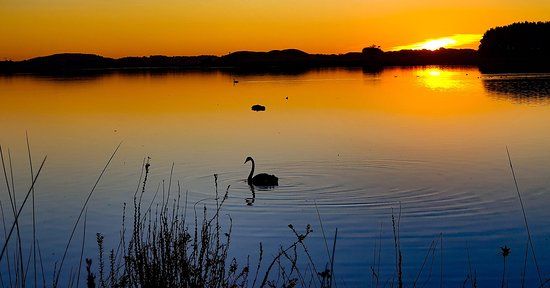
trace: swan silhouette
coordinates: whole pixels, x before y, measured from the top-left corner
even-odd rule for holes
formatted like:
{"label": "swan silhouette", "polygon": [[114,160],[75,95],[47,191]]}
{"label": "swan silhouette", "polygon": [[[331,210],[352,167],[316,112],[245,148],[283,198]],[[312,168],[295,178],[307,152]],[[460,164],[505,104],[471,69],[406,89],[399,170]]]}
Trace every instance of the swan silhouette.
{"label": "swan silhouette", "polygon": [[245,164],[250,161],[252,162],[252,165],[250,173],[247,179],[247,183],[250,185],[259,186],[278,186],[278,177],[264,173],[258,174],[254,176],[255,164],[255,163],[252,157],[247,157],[244,163]]}

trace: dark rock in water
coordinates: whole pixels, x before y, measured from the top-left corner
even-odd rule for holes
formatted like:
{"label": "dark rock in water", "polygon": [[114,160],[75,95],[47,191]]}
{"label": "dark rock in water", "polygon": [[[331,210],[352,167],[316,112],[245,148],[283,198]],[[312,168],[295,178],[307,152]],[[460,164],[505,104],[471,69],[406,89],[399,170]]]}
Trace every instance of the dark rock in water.
{"label": "dark rock in water", "polygon": [[254,105],[250,108],[254,111],[265,111],[266,109],[266,107],[258,104]]}

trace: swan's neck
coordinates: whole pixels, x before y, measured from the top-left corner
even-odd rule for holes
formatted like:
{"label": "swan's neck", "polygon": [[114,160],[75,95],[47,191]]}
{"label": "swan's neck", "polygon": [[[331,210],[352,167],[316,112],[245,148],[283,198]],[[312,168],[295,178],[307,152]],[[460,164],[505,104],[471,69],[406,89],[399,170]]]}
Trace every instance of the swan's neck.
{"label": "swan's neck", "polygon": [[252,182],[252,178],[254,173],[255,168],[255,164],[254,160],[251,160],[252,164],[250,173],[248,177],[248,182],[250,183]]}

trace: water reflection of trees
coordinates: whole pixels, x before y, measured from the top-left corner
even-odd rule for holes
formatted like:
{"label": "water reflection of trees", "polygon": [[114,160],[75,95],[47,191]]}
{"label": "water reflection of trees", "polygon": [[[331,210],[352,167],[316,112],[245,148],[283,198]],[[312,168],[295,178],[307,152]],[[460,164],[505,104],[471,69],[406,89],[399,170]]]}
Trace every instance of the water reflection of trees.
{"label": "water reflection of trees", "polygon": [[493,76],[483,79],[483,85],[485,89],[495,97],[521,103],[544,102],[550,102],[550,75],[543,76],[518,77],[506,76]]}

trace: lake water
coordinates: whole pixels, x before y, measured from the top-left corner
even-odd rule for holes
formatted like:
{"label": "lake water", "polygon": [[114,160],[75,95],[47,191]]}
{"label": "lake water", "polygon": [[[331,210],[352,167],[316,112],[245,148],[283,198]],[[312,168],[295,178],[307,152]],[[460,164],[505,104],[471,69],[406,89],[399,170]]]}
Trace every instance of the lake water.
{"label": "lake water", "polygon": [[[167,186],[171,167],[174,162],[173,185],[179,180],[183,191],[188,191],[189,205],[214,195],[214,173],[218,174],[220,187],[231,185],[224,212],[233,218],[232,253],[242,259],[249,253],[255,259],[261,241],[268,256],[274,254],[280,245],[294,240],[288,223],[302,230],[309,223],[315,230],[307,242],[316,262],[323,266],[328,259],[316,210],[317,205],[329,242],[338,227],[334,273],[339,287],[371,287],[373,256],[378,240],[382,242],[380,272],[381,283],[390,284],[395,271],[391,214],[401,210],[400,230],[405,281],[411,286],[420,269],[432,240],[443,239],[443,257],[438,243],[433,262],[430,254],[417,286],[439,287],[442,272],[444,286],[461,287],[470,269],[475,270],[479,287],[498,287],[502,277],[501,245],[512,247],[507,266],[510,286],[519,288],[527,238],[521,210],[507,158],[506,147],[510,150],[543,279],[549,278],[550,266],[550,74],[483,75],[473,68],[389,68],[379,73],[340,69],[315,70],[299,74],[232,75],[224,72],[148,73],[89,75],[80,77],[28,76],[0,77],[0,140],[5,156],[11,154],[18,204],[30,185],[25,133],[29,135],[35,172],[44,154],[49,157],[36,185],[37,228],[48,283],[85,198],[115,147],[123,141],[120,149],[92,197],[88,208],[85,256],[96,257],[95,232],[105,233],[107,248],[116,248],[124,201],[130,203],[138,181],[144,157],[151,157],[151,173],[145,198],[151,200],[158,184]],[[245,201],[253,195],[244,180],[251,166],[242,163],[248,155],[256,159],[256,171],[277,174],[280,186],[270,190],[256,190],[253,206]],[[63,279],[77,263],[82,235],[80,225],[65,265]],[[531,256],[527,261],[526,287],[536,287],[540,283]],[[23,241],[31,240],[30,207],[27,203],[22,220]],[[4,183],[0,188],[6,223],[13,220]],[[266,112],[250,111],[253,104],[266,105]],[[2,280],[7,284],[6,261],[2,262]]]}

